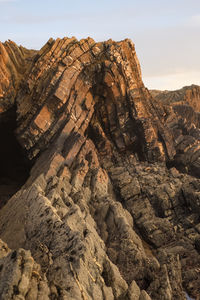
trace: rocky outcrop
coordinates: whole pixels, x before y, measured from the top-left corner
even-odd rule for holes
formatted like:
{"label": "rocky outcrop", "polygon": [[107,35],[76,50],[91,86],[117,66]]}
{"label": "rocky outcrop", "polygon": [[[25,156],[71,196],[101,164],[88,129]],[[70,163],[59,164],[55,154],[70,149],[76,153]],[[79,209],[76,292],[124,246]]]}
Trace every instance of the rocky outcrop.
{"label": "rocky outcrop", "polygon": [[193,109],[196,112],[200,112],[200,86],[196,85],[192,85],[190,86],[186,86],[181,89],[173,91],[167,91],[151,90],[150,92],[153,97],[158,100],[161,101],[166,104],[175,105],[190,105]]}
{"label": "rocky outcrop", "polygon": [[36,51],[27,49],[21,46],[19,48],[13,41],[8,41],[3,44],[0,41],[0,113],[6,111],[15,104],[15,98],[18,92],[19,84],[24,76],[25,71],[29,68],[29,66],[35,55]]}
{"label": "rocky outcrop", "polygon": [[174,158],[173,165],[183,172],[189,173],[195,176],[200,177],[200,171],[199,148],[200,134],[199,130],[200,126],[200,87],[195,85],[191,85],[193,86],[185,87],[176,91],[166,91],[162,92],[158,91],[151,91],[151,94],[159,101],[160,101],[169,107],[169,105],[172,107],[174,114],[170,113],[169,117],[166,121],[174,137],[174,143],[176,150],[176,154]]}
{"label": "rocky outcrop", "polygon": [[[0,122],[6,126],[10,119],[16,118],[12,130],[26,162],[21,162],[24,178],[14,195],[2,203],[0,213],[0,287],[1,299],[123,299],[129,300],[186,299],[186,292],[197,299],[200,294],[200,245],[199,192],[198,165],[195,173],[189,160],[183,166],[178,160],[182,151],[186,153],[186,145],[177,141],[187,136],[198,148],[198,123],[193,131],[192,121],[183,122],[181,115],[169,104],[162,103],[161,99],[154,99],[143,85],[140,68],[133,43],[129,40],[115,42],[111,40],[101,43],[96,43],[90,38],[79,41],[74,38],[50,39],[39,52],[24,50],[20,61],[24,69],[11,65],[16,71],[16,82],[12,78],[13,71],[2,64],[10,90],[2,83],[3,94],[0,104]],[[1,46],[4,50],[11,44],[16,46],[16,54],[21,48],[10,42]],[[13,56],[6,50],[8,61]],[[200,158],[196,152],[195,163]],[[4,150],[4,158],[10,159]],[[4,60],[5,50],[0,59]]]}

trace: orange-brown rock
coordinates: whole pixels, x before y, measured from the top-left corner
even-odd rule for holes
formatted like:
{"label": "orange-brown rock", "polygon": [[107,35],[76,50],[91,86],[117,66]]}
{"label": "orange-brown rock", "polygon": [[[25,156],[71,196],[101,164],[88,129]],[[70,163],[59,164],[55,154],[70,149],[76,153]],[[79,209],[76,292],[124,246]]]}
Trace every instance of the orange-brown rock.
{"label": "orange-brown rock", "polygon": [[36,51],[32,50],[28,50],[22,46],[18,47],[13,41],[8,41],[3,44],[0,41],[0,111],[1,113],[11,107],[14,103],[20,83],[24,76],[25,71],[28,69],[31,62],[36,52]]}
{"label": "orange-brown rock", "polygon": [[[0,130],[5,146],[0,154],[4,168],[0,175],[0,267],[0,289],[1,299],[90,299],[159,300],[186,299],[186,292],[197,299],[200,294],[200,263],[199,174],[200,143],[198,119],[193,110],[197,108],[198,89],[187,93],[181,105],[174,95],[168,102],[151,95],[142,82],[140,67],[133,44],[129,39],[119,42],[109,41],[98,43],[89,38],[79,41],[74,37],[54,40],[50,39],[40,51],[27,50],[9,41],[1,45],[0,60],[1,81]],[[6,171],[9,159],[17,147],[17,153]],[[17,188],[10,194],[9,187],[18,182]],[[6,193],[4,201],[1,194],[4,189]],[[12,179],[10,175],[15,168],[15,175]]]}

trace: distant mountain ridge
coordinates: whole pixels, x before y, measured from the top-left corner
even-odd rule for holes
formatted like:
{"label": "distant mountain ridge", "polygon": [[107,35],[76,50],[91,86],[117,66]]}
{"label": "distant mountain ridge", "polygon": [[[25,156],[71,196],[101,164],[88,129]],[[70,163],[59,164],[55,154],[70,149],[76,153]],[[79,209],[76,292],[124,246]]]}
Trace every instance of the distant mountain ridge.
{"label": "distant mountain ridge", "polygon": [[196,112],[200,112],[200,86],[194,84],[190,86],[186,86],[180,89],[172,91],[164,90],[165,91],[155,90],[150,90],[151,95],[156,99],[161,101],[166,104],[176,105],[181,104],[191,105]]}

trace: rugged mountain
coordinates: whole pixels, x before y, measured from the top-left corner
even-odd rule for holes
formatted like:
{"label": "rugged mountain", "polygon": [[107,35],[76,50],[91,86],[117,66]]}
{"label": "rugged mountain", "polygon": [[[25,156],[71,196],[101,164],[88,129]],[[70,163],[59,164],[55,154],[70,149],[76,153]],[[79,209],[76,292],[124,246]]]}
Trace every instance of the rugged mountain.
{"label": "rugged mountain", "polygon": [[[12,42],[1,43],[0,62],[1,79],[0,86],[1,95],[0,106],[0,133],[3,144],[0,155],[3,168],[0,175],[0,275],[0,291],[1,299],[96,299],[157,300],[164,299],[186,299],[186,292],[198,300],[200,295],[200,207],[199,150],[199,126],[193,117],[185,119],[184,115],[177,110],[174,104],[162,102],[157,96],[153,98],[142,82],[140,67],[133,43],[129,40],[118,42],[110,41],[97,43],[90,38],[78,41],[74,37],[54,40],[50,39],[40,51],[31,51],[18,46]],[[190,102],[187,106],[192,109]],[[183,160],[188,156],[188,161]]]}

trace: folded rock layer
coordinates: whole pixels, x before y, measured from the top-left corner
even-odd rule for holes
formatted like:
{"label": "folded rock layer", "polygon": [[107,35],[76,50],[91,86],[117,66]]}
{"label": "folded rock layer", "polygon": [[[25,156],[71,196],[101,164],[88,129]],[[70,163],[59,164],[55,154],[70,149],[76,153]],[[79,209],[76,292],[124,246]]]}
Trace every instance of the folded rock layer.
{"label": "folded rock layer", "polygon": [[[13,130],[24,158],[22,170],[16,171],[16,177],[27,169],[25,179],[9,199],[3,201],[0,194],[0,291],[1,299],[42,299],[96,299],[154,300],[186,299],[186,293],[197,299],[200,295],[200,178],[200,135],[197,108],[199,104],[198,87],[181,100],[171,97],[166,101],[158,91],[150,93],[145,87],[142,81],[140,67],[133,44],[129,39],[119,42],[109,41],[97,43],[90,38],[79,41],[73,37],[48,41],[40,51],[28,50],[10,41],[0,45],[0,122],[5,128],[11,118],[15,118]],[[2,152],[5,161],[10,157]]]}

